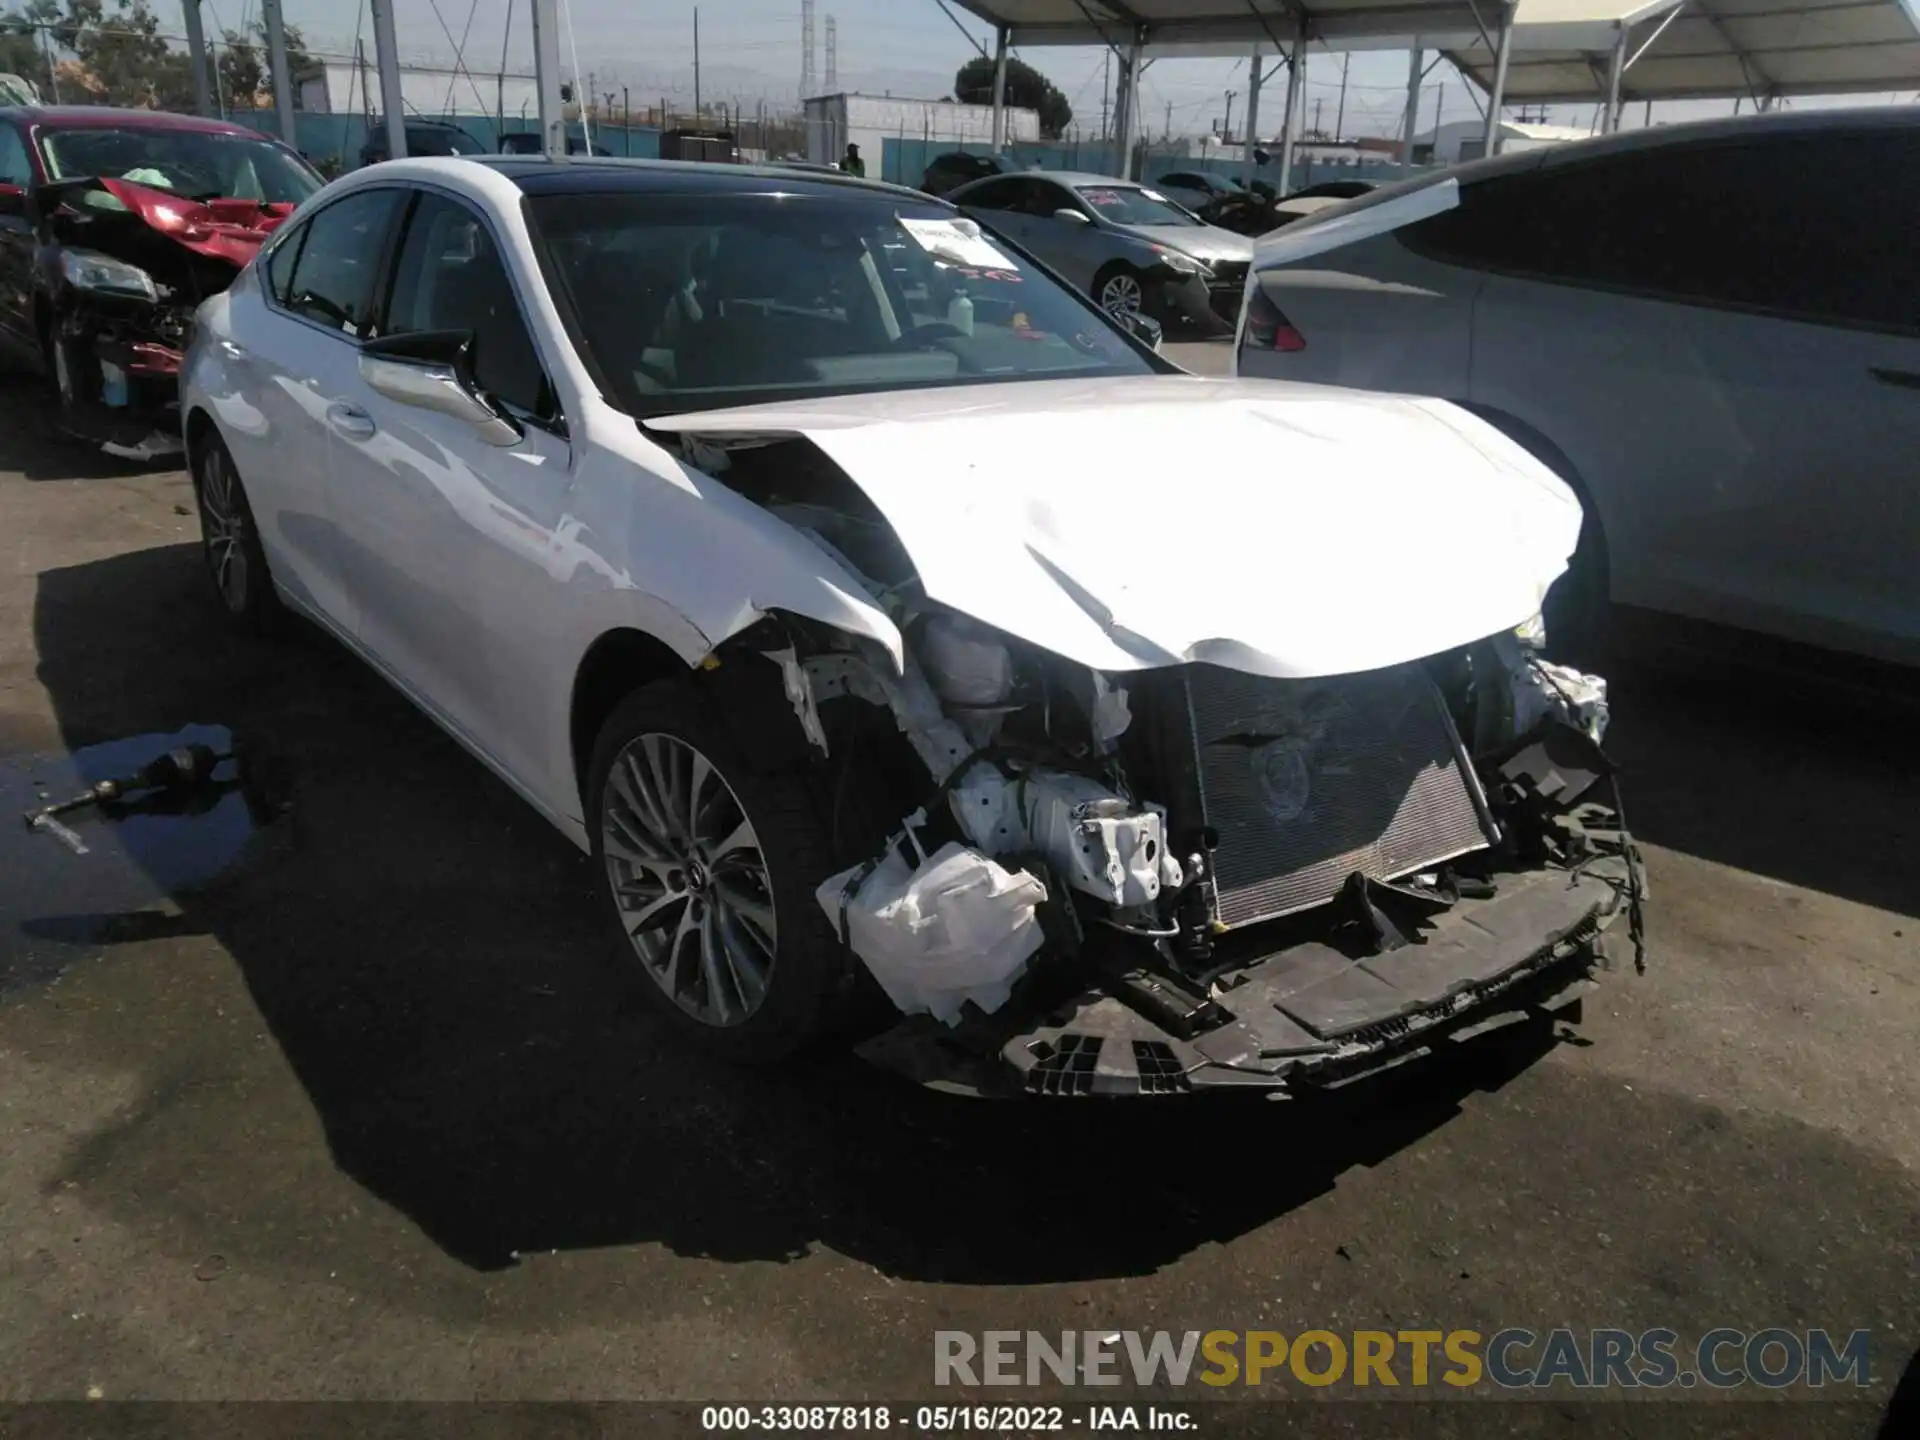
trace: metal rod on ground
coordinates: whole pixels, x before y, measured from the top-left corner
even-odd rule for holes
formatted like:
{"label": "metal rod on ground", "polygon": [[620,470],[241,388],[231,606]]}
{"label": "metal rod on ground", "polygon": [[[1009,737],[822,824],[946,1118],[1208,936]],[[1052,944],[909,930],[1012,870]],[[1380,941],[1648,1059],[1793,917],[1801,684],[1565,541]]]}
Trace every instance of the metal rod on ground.
{"label": "metal rod on ground", "polygon": [[[391,0],[370,0],[381,97],[389,148],[389,159],[401,159],[407,155],[404,116],[404,105]],[[542,0],[535,0],[536,10]]]}
{"label": "metal rod on ground", "polygon": [[1622,101],[1621,96],[1623,77],[1626,66],[1628,33],[1625,24],[1618,24],[1616,38],[1609,69],[1609,88],[1603,133],[1615,133],[1619,128]]}
{"label": "metal rod on ground", "polygon": [[1006,120],[1005,107],[1009,33],[1008,26],[998,26],[996,30],[992,100],[992,114],[991,135],[993,152],[998,156],[1006,146]]}
{"label": "metal rod on ground", "polygon": [[[194,91],[196,111],[200,116],[210,118],[215,114],[210,81],[209,60],[199,0],[183,0],[182,10],[188,46]],[[55,104],[59,97],[50,49],[48,55],[49,78],[54,90]]]}
{"label": "metal rod on ground", "polygon": [[1489,157],[1498,153],[1500,136],[1501,114],[1510,59],[1514,5],[1503,2],[1500,12],[1494,78],[1488,101],[1483,155]]}
{"label": "metal rod on ground", "polygon": [[1418,115],[1420,90],[1423,70],[1423,51],[1417,35],[1410,50],[1410,65],[1408,87],[1402,121],[1402,132],[1400,162],[1403,174],[1411,172],[1412,151]]}
{"label": "metal rod on ground", "polygon": [[1255,154],[1258,138],[1259,105],[1261,92],[1263,63],[1260,50],[1257,45],[1252,52],[1250,63],[1243,163],[1243,179],[1250,185],[1258,168]]}
{"label": "metal rod on ground", "polygon": [[297,128],[287,52],[282,0],[262,0],[262,10],[276,114],[281,140],[297,149]]}
{"label": "metal rod on ground", "polygon": [[[564,160],[568,151],[564,104],[561,97],[558,0],[531,0],[533,28],[537,107],[543,153],[550,159]],[[377,6],[384,0],[373,0]]]}

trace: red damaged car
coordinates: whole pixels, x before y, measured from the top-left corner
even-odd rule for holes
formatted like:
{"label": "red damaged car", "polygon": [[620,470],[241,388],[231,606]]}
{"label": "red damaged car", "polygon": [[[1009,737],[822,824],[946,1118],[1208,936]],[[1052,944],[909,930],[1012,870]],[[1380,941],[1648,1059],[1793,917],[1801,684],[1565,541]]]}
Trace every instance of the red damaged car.
{"label": "red damaged car", "polygon": [[91,107],[0,108],[0,337],[43,364],[56,383],[62,428],[120,455],[145,459],[179,449],[177,376],[198,304],[229,286],[264,238],[324,182],[298,153],[278,141],[238,126],[168,113]]}

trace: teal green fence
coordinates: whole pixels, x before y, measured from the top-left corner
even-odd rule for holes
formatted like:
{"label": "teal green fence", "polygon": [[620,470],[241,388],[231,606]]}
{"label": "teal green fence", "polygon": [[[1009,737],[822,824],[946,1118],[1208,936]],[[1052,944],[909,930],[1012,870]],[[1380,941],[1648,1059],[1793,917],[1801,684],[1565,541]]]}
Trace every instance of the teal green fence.
{"label": "teal green fence", "polygon": [[[961,152],[989,157],[995,153],[990,144],[891,137],[883,141],[880,179],[916,187],[935,156]],[[1112,147],[1089,141],[1048,144],[1017,143],[1007,147],[1013,169],[1081,170],[1101,174],[1113,172]],[[1333,179],[1358,179],[1384,184],[1402,178],[1402,167],[1389,160],[1357,165],[1296,161],[1291,182],[1292,189]],[[1148,152],[1142,174],[1147,181],[1174,170],[1206,172],[1237,179],[1245,174],[1242,165],[1197,161],[1188,157]],[[1277,186],[1279,182],[1278,145],[1271,161],[1256,168],[1255,176]]]}
{"label": "teal green fence", "polygon": [[[297,148],[318,166],[330,162],[344,171],[356,167],[367,136],[367,123],[362,116],[296,112]],[[460,114],[417,118],[456,124],[487,151],[498,152],[504,134],[538,132],[536,120],[509,115],[501,122],[493,116]],[[593,142],[620,157],[659,158],[660,131],[650,127],[594,124]],[[279,123],[273,111],[238,111],[228,117],[232,122],[277,135]],[[582,128],[576,123],[569,126],[571,136],[581,138]],[[377,128],[384,123],[376,118],[373,125]]]}

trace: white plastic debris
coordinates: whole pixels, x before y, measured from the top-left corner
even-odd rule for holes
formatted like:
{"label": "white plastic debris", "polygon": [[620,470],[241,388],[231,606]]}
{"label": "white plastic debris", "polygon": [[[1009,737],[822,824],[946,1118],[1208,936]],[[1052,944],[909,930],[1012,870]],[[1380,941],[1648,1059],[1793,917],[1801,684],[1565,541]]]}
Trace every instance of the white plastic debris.
{"label": "white plastic debris", "polygon": [[986,628],[959,616],[940,614],[926,620],[916,653],[936,693],[946,703],[968,707],[1001,706],[1011,697],[1014,687],[1013,661],[1007,645]]}
{"label": "white plastic debris", "polygon": [[927,858],[912,841],[918,864],[912,865],[891,845],[882,861],[855,887],[861,866],[827,879],[816,892],[820,904],[902,1014],[928,1014],[955,1026],[967,1001],[989,1014],[1005,1003],[1027,962],[1044,942],[1034,907],[1046,899],[1046,888],[1026,871],[1009,871],[977,850],[952,841]]}
{"label": "white plastic debris", "polygon": [[1596,744],[1602,743],[1610,718],[1606,679],[1544,660],[1526,639],[1516,633],[1494,637],[1494,647],[1509,676],[1513,736],[1525,735],[1549,715],[1587,733]]}

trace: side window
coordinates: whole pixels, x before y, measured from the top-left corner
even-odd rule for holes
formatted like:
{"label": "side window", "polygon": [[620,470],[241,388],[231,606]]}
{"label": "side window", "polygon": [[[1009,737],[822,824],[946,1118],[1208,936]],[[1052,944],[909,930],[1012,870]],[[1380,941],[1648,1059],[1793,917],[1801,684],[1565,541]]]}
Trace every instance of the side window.
{"label": "side window", "polygon": [[25,189],[33,185],[33,172],[27,149],[17,130],[11,125],[0,122],[0,183],[12,184]]}
{"label": "side window", "polygon": [[521,312],[504,263],[485,224],[464,205],[436,194],[422,194],[408,223],[399,251],[383,327],[388,335],[441,330],[468,332],[472,337],[474,380],[488,394],[527,414],[549,415],[553,407],[541,362]]}
{"label": "side window", "polygon": [[265,270],[267,288],[274,299],[284,305],[289,303],[292,278],[301,247],[304,243],[309,226],[304,223],[297,229],[288,233],[273,246],[267,258]]}
{"label": "side window", "polygon": [[369,334],[369,310],[373,279],[387,234],[402,194],[393,188],[359,191],[327,206],[306,222],[306,233],[294,265],[286,304],[291,311],[357,339]]}
{"label": "side window", "polygon": [[969,192],[961,202],[968,207],[995,210],[1013,210],[1018,208],[1022,182],[1015,177],[993,181]]}
{"label": "side window", "polygon": [[1027,192],[1022,207],[1027,213],[1043,218],[1052,218],[1057,210],[1065,208],[1079,210],[1083,208],[1077,200],[1066,188],[1050,182],[1030,181],[1026,183]]}

